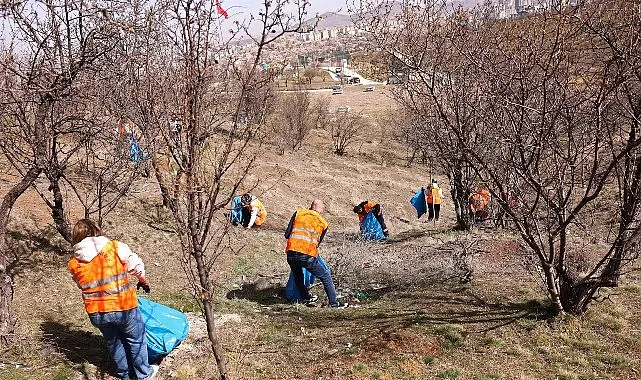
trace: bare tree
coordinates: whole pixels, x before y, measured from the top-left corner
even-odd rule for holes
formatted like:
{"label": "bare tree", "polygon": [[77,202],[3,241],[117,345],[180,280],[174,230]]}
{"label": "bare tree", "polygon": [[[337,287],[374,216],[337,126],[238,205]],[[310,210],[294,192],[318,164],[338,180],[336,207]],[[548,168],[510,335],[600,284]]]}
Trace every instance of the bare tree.
{"label": "bare tree", "polygon": [[347,147],[354,142],[362,131],[367,128],[367,122],[361,113],[339,112],[330,121],[330,131],[333,143],[334,153],[341,156],[346,154]]}
{"label": "bare tree", "polygon": [[269,123],[271,127],[270,133],[282,154],[287,150],[297,150],[301,148],[305,139],[313,128],[317,126],[319,114],[318,109],[314,107],[309,92],[299,89],[293,93],[280,93],[277,107]]}
{"label": "bare tree", "polygon": [[[620,277],[637,257],[641,169],[639,125],[639,41],[625,37],[629,31],[640,28],[639,3],[623,1],[596,1],[558,13],[545,12],[514,21],[492,19],[487,8],[465,13],[443,12],[443,5],[435,2],[405,2],[401,20],[402,28],[389,28],[393,40],[378,40],[407,75],[399,93],[400,103],[434,132],[424,136],[447,162],[453,186],[460,186],[462,215],[470,185],[477,179],[484,182],[502,209],[510,218],[533,257],[534,267],[556,312],[583,313],[603,288],[617,286]],[[605,210],[599,201],[605,195],[614,201]],[[377,21],[371,25],[390,27]]]}
{"label": "bare tree", "polygon": [[[119,27],[105,16],[101,9],[83,2],[75,3],[54,1],[45,4],[36,2],[16,2],[4,4],[3,11],[6,17],[0,63],[2,91],[0,113],[3,125],[0,131],[0,149],[18,178],[14,186],[4,195],[0,212],[0,302],[2,321],[0,335],[4,337],[12,331],[14,324],[11,314],[11,301],[13,292],[9,275],[6,271],[8,256],[5,234],[11,208],[20,195],[30,187],[36,190],[50,209],[56,228],[65,239],[70,240],[70,230],[65,211],[65,198],[61,182],[69,180],[65,177],[73,163],[73,159],[103,127],[100,121],[95,90],[100,80],[98,73],[104,54],[114,48]],[[36,181],[43,173],[50,185],[46,191],[36,185]]]}
{"label": "bare tree", "polygon": [[388,55],[390,75],[405,79],[402,83],[392,89],[393,95],[400,105],[402,112],[411,116],[414,130],[406,135],[412,138],[410,142],[422,146],[414,151],[430,152],[430,171],[445,173],[448,178],[457,219],[456,229],[469,230],[473,222],[467,208],[468,197],[478,176],[462,157],[463,146],[474,139],[473,131],[476,123],[473,104],[480,95],[474,84],[479,73],[475,65],[461,65],[462,53],[455,51],[462,34],[470,33],[462,26],[468,13],[452,8],[448,2],[439,0],[424,1],[410,1],[403,5],[403,11],[397,12],[393,1],[358,1],[353,8],[357,12],[359,24]]}
{"label": "bare tree", "polygon": [[329,95],[323,95],[318,97],[314,103],[315,107],[315,111],[317,118],[317,127],[324,129],[329,120],[330,110],[331,112],[330,105],[331,101]]}
{"label": "bare tree", "polygon": [[135,32],[130,45],[128,62],[132,65],[122,86],[134,99],[133,106],[121,101],[120,105],[142,130],[149,144],[157,179],[164,190],[166,201],[176,225],[184,256],[184,268],[199,300],[207,323],[208,334],[221,379],[228,377],[222,348],[216,332],[214,308],[220,257],[228,249],[227,236],[229,223],[218,211],[226,207],[252,168],[260,149],[262,130],[273,97],[271,89],[272,76],[266,75],[260,68],[261,57],[266,46],[286,33],[298,30],[305,16],[306,1],[265,1],[257,18],[250,18],[261,26],[259,34],[249,33],[254,28],[240,23],[229,39],[241,32],[254,41],[252,58],[244,59],[235,54],[230,40],[223,36],[215,0],[149,2],[133,23]]}

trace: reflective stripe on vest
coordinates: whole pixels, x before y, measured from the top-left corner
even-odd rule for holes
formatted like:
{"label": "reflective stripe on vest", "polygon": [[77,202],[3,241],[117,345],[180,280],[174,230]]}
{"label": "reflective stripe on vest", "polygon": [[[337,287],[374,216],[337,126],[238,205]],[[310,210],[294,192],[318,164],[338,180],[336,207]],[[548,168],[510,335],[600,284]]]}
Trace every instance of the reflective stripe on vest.
{"label": "reflective stripe on vest", "polygon": [[298,210],[294,220],[291,233],[287,241],[286,251],[293,251],[309,255],[315,257],[319,256],[317,247],[320,242],[320,237],[328,225],[324,218],[318,212],[311,210]]}
{"label": "reflective stripe on vest", "polygon": [[312,243],[318,245],[319,243],[320,235],[313,230],[308,228],[299,228],[293,227],[291,233],[290,238],[295,237],[293,238],[304,240]]}
{"label": "reflective stripe on vest", "polygon": [[79,287],[83,290],[87,290],[98,286],[109,284],[108,283],[116,281],[125,278],[127,278],[127,273],[121,273],[107,278],[98,280]]}
{"label": "reflective stripe on vest", "polygon": [[114,295],[125,291],[133,287],[135,285],[131,282],[129,282],[125,284],[118,287],[114,289],[110,289],[105,291],[87,292],[83,292],[82,294],[82,298],[85,299],[95,298],[100,297],[104,297],[110,295]]}
{"label": "reflective stripe on vest", "polygon": [[82,292],[82,296],[86,310],[89,314],[99,312],[123,311],[132,309],[138,306],[135,286],[130,280],[123,263],[118,256],[117,249],[118,245],[117,241],[110,241],[103,248],[90,262],[81,261],[74,257],[68,262],[68,267]]}

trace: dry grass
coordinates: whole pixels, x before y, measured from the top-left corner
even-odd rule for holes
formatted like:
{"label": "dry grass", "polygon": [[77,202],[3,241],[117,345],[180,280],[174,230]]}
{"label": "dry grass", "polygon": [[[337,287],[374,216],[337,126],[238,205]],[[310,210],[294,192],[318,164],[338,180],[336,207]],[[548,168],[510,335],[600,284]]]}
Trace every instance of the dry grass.
{"label": "dry grass", "polygon": [[[641,348],[638,311],[641,298],[637,278],[627,277],[627,285],[612,292],[610,301],[595,304],[584,318],[550,319],[538,286],[521,266],[522,259],[514,236],[507,232],[486,229],[467,235],[450,231],[455,216],[446,198],[442,220],[437,225],[417,220],[408,199],[430,176],[424,167],[405,168],[401,148],[376,125],[345,158],[333,155],[327,131],[316,130],[301,151],[280,156],[267,146],[254,173],[261,178],[255,193],[260,195],[270,214],[265,225],[253,231],[236,230],[232,232],[238,255],[227,255],[221,263],[219,313],[232,316],[221,319],[220,333],[233,379],[502,379],[637,379]],[[12,235],[15,245],[16,295],[14,305],[19,318],[14,347],[1,352],[0,379],[111,379],[100,333],[89,324],[76,287],[65,270],[70,248],[47,227],[49,217],[34,192],[22,197],[13,214]],[[198,311],[180,266],[180,247],[174,234],[156,228],[171,229],[166,216],[156,214],[155,204],[159,201],[153,183],[138,183],[136,195],[128,198],[106,222],[107,235],[127,242],[146,262],[152,291],[150,298],[189,312]],[[330,231],[320,251],[334,270],[338,286],[354,307],[343,310],[307,308],[285,303],[280,294],[288,276],[282,232],[296,207],[307,207],[315,197],[326,201]],[[163,363],[160,379],[214,379],[216,371],[202,323],[195,314],[189,314],[193,324],[189,338]],[[357,242],[358,225],[351,206],[367,198],[381,202],[393,239],[383,244]],[[346,94],[332,97],[332,107],[345,104],[374,118],[392,105],[383,89],[369,94],[348,86]],[[475,253],[461,262],[460,249],[472,240],[477,242]],[[474,271],[471,282],[461,284],[462,262]],[[363,291],[367,298],[351,296],[354,290]],[[8,182],[0,182],[0,193],[6,191]],[[322,288],[313,291],[322,296]]]}

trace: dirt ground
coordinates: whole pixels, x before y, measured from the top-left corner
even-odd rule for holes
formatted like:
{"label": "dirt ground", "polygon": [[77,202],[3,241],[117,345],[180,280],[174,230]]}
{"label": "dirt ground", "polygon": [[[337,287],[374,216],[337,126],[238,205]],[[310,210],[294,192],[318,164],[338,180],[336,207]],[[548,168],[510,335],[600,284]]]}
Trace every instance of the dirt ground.
{"label": "dirt ground", "polygon": [[[314,130],[301,150],[280,155],[267,145],[250,181],[259,179],[255,193],[269,210],[266,224],[254,230],[232,230],[232,240],[237,253],[228,253],[219,264],[218,325],[231,379],[639,379],[641,348],[638,311],[641,289],[634,273],[603,302],[595,303],[585,317],[550,318],[543,290],[523,265],[524,254],[512,232],[483,226],[467,234],[451,231],[455,221],[446,180],[424,166],[407,167],[404,148],[393,139],[394,131],[376,121],[394,105],[389,92],[384,86],[366,94],[361,86],[346,86],[345,94],[330,96],[332,109],[344,104],[372,119],[372,125],[342,158],[332,154],[330,135],[323,129]],[[71,248],[54,233],[46,208],[33,190],[22,197],[13,211],[10,235],[15,248],[15,310],[19,318],[14,345],[0,352],[0,379],[111,379],[111,368],[100,333],[88,321],[78,290],[65,269]],[[162,363],[158,379],[218,379],[205,326],[183,270],[179,241],[170,231],[167,216],[156,212],[159,197],[153,180],[138,183],[134,190],[106,220],[106,235],[129,244],[145,261],[152,291],[147,297],[188,313],[190,336]],[[320,251],[332,270],[339,293],[352,306],[342,310],[328,309],[321,286],[312,289],[323,301],[319,307],[310,308],[286,302],[282,295],[289,271],[283,251],[285,242],[283,234],[292,212],[318,198],[325,201],[329,231]],[[357,242],[358,224],[351,207],[363,200],[380,201],[392,237],[385,243]],[[436,223],[418,219],[408,200],[420,187],[427,184],[431,175],[439,178],[446,196],[441,219]],[[474,255],[462,257],[457,246],[474,246]],[[0,176],[0,194],[7,190],[12,178]],[[79,209],[71,207],[71,220],[79,218]]]}

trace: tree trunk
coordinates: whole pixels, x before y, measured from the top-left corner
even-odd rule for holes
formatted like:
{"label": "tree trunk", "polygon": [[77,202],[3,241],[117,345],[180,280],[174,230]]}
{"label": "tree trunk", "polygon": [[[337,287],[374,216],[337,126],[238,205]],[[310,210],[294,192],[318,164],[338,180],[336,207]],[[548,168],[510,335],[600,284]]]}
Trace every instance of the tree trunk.
{"label": "tree trunk", "polygon": [[0,208],[0,341],[7,342],[10,334],[14,331],[16,319],[13,313],[12,307],[13,295],[13,285],[11,275],[7,269],[10,262],[10,258],[7,246],[6,235],[10,212],[20,195],[24,193],[35,181],[41,173],[40,168],[31,168],[24,176],[21,181],[12,187],[4,196]]}
{"label": "tree trunk", "polygon": [[214,311],[213,306],[213,301],[214,294],[205,264],[204,259],[204,253],[198,249],[194,249],[193,256],[195,257],[200,284],[203,289],[203,295],[202,300],[207,327],[208,335],[219,371],[220,379],[223,380],[227,379],[227,374],[226,365],[221,345],[216,332]]}
{"label": "tree trunk", "polygon": [[203,304],[208,333],[208,337],[211,343],[212,348],[219,372],[221,380],[227,379],[227,373],[225,361],[223,354],[221,345],[216,332],[215,321],[215,317],[213,309],[213,301],[209,298],[204,300],[203,299]]}
{"label": "tree trunk", "polygon": [[71,242],[71,228],[64,215],[64,199],[59,186],[60,175],[53,176],[48,176],[50,181],[50,190],[53,194],[54,201],[52,206],[52,216],[56,229],[67,242]]}
{"label": "tree trunk", "polygon": [[[159,186],[161,193],[163,201],[163,207],[168,207],[171,200],[169,192],[164,180],[163,181],[161,170],[161,166],[159,163],[159,159],[156,154],[152,154],[151,160],[152,166],[154,170],[154,174]],[[167,170],[171,169],[169,162]]]}
{"label": "tree trunk", "polygon": [[[565,310],[563,303],[561,300],[561,295],[559,289],[559,284],[557,281],[558,276],[556,272],[552,266],[546,263],[542,263],[542,268],[544,272],[547,289],[551,302],[557,314],[562,314]],[[563,288],[563,282],[561,285]]]}
{"label": "tree trunk", "polygon": [[601,286],[610,286],[605,283],[597,284],[594,282],[578,282],[570,278],[566,279],[561,278],[559,281],[560,283],[559,301],[562,305],[563,311],[575,315],[580,315],[586,312],[589,305],[592,300],[595,293]]}
{"label": "tree trunk", "polygon": [[454,229],[467,231],[471,229],[472,224],[468,210],[468,201],[469,191],[464,184],[463,173],[459,170],[451,170],[449,178],[450,182],[452,201],[455,209],[457,222]]}

